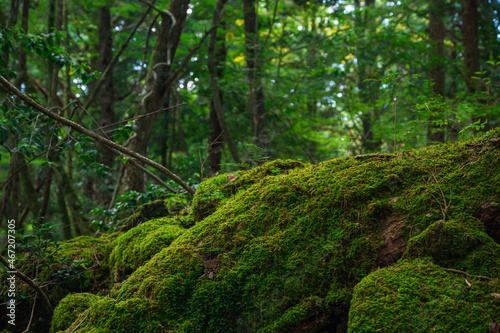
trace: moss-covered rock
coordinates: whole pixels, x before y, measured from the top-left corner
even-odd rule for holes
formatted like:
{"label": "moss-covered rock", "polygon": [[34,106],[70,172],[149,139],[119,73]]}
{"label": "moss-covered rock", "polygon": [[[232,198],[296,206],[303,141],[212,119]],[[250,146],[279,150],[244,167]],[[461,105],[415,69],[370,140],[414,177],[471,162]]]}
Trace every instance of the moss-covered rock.
{"label": "moss-covered rock", "polygon": [[185,231],[179,219],[171,218],[160,218],[151,220],[139,225],[127,232],[120,235],[112,244],[113,249],[109,258],[109,264],[114,281],[121,282],[127,278],[131,273],[144,264],[155,254],[167,247],[181,234]]}
{"label": "moss-covered rock", "polygon": [[96,333],[107,333],[111,332],[116,333],[141,332],[166,332],[158,320],[158,316],[153,310],[148,299],[131,298],[124,301],[120,301],[107,297],[98,297],[90,306],[89,308],[78,315],[73,323],[66,331],[75,332],[75,330]]}
{"label": "moss-covered rock", "polygon": [[393,267],[377,270],[362,280],[355,288],[349,314],[349,325],[348,332],[358,333],[385,332],[487,332],[489,325],[500,318],[500,302],[490,294],[500,292],[500,280],[488,281],[471,277],[466,278],[454,272],[447,272],[443,268],[432,263],[427,259],[403,260]]}
{"label": "moss-covered rock", "polygon": [[460,217],[447,222],[439,221],[431,225],[423,232],[410,240],[403,258],[408,258],[431,257],[434,263],[443,267],[454,268],[466,271],[471,274],[475,274],[486,275],[491,277],[500,278],[500,245],[494,242],[484,231],[484,226],[477,218],[470,217]]}
{"label": "moss-covered rock", "polygon": [[213,213],[221,203],[231,196],[268,176],[275,176],[281,174],[286,174],[291,170],[306,166],[302,162],[290,160],[276,160],[247,171],[240,171],[233,174],[223,174],[206,180],[199,185],[193,200],[191,211],[195,221],[200,221]]}
{"label": "moss-covered rock", "polygon": [[81,313],[88,309],[91,305],[99,299],[99,297],[93,294],[87,293],[80,293],[78,294],[73,294],[69,295],[62,300],[54,310],[54,315],[52,321],[51,332],[54,333],[65,330],[74,322],[76,317]]}
{"label": "moss-covered rock", "polygon": [[[450,292],[460,305],[462,275],[444,271],[439,265],[449,268],[465,270],[468,274],[498,276],[494,266],[498,259],[498,247],[491,237],[498,231],[493,223],[485,225],[483,206],[497,202],[500,195],[500,156],[497,143],[488,140],[500,137],[500,129],[485,136],[465,142],[428,147],[405,154],[375,155],[339,158],[316,165],[303,165],[299,162],[275,161],[233,177],[219,176],[201,184],[193,203],[191,219],[198,222],[184,232],[166,220],[150,221],[129,230],[109,245],[108,252],[115,251],[108,264],[112,267],[129,267],[133,272],[128,279],[114,286],[109,297],[96,299],[65,332],[70,332],[77,327],[83,332],[296,332],[345,331],[354,288],[360,281],[369,281],[377,273],[398,269],[408,276],[411,269],[421,269],[422,289],[427,282],[434,296],[441,287],[448,296],[448,283],[457,294]],[[473,298],[466,298],[471,307],[489,305],[485,294],[497,291],[494,283],[471,278]],[[425,324],[437,325],[445,316],[422,319]],[[398,295],[403,298],[421,291],[402,288]],[[406,250],[405,258],[412,259],[392,268],[377,270],[397,263]],[[350,310],[363,309],[362,300],[357,296]],[[351,319],[352,329],[361,329],[363,320]],[[448,251],[450,258],[440,257],[441,250]],[[415,259],[422,256],[433,257],[424,262]],[[488,257],[492,258],[483,267],[480,262]],[[437,279],[426,280],[427,274]],[[486,312],[494,319],[495,312]]]}

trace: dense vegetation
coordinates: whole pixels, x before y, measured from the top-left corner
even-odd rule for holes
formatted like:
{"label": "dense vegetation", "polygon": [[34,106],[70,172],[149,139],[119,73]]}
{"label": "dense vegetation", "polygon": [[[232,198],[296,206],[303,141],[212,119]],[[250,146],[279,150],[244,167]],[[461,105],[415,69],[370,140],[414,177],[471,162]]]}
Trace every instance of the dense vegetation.
{"label": "dense vegetation", "polygon": [[[0,3],[0,254],[7,258],[7,220],[15,221],[18,269],[40,286],[54,306],[60,302],[51,330],[80,329],[106,332],[111,329],[96,314],[107,308],[123,332],[175,329],[182,331],[313,331],[321,329],[363,331],[391,327],[406,331],[431,329],[451,313],[446,308],[451,299],[476,305],[485,311],[469,310],[475,321],[457,317],[438,329],[481,327],[498,319],[498,303],[492,304],[487,293],[498,293],[498,173],[498,127],[500,123],[500,2],[491,0],[426,0],[410,1],[310,0],[127,1],[9,0]],[[38,293],[20,282],[22,313],[43,316],[45,309]],[[415,271],[411,289],[423,304],[398,303],[397,286],[405,285]],[[31,324],[35,331],[49,331],[49,321],[22,314],[24,329]],[[464,288],[461,275],[451,276],[447,268],[485,277]],[[430,298],[444,308],[433,317],[425,316]],[[423,318],[401,322],[420,308]],[[390,303],[394,312],[372,317]],[[378,283],[388,275],[396,275],[387,285]],[[135,284],[153,270],[157,276]],[[148,327],[130,327],[148,319]],[[440,287],[454,286],[453,291],[441,293]],[[422,292],[416,287],[423,284],[430,287]],[[86,321],[73,323],[77,315]]]}

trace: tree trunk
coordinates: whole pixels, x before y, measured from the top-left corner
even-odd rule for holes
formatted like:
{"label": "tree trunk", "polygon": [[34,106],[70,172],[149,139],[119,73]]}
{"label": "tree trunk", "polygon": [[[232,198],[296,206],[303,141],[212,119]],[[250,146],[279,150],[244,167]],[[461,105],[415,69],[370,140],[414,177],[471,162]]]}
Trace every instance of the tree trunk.
{"label": "tree trunk", "polygon": [[[445,5],[443,0],[430,0],[429,3],[430,12],[429,17],[429,24],[428,26],[430,39],[433,43],[431,52],[429,58],[429,78],[432,84],[433,82],[432,90],[435,95],[440,95],[443,99],[445,96],[445,71],[443,67],[444,51],[444,39],[445,35],[444,16]],[[427,137],[428,143],[439,142],[445,142],[445,131],[440,127],[430,123],[427,127]],[[437,118],[431,117],[429,121],[433,121]],[[430,110],[433,111],[440,111],[438,110]]]}
{"label": "tree trunk", "polygon": [[475,73],[480,71],[480,63],[478,43],[478,0],[462,0],[462,36],[464,48],[464,62],[467,73],[467,85],[469,92],[473,93],[481,90],[481,84],[480,80],[471,78],[478,75]]}
{"label": "tree trunk", "polygon": [[9,26],[15,26],[17,23],[19,11],[19,6],[20,0],[11,0],[11,4],[9,18]]}
{"label": "tree trunk", "polygon": [[[236,163],[241,163],[238,153],[230,135],[224,116],[222,102],[222,93],[220,90],[218,82],[223,75],[223,66],[226,60],[227,50],[225,44],[225,35],[221,34],[217,35],[217,28],[211,32],[207,54],[208,60],[208,66],[211,78],[212,101],[210,103],[210,110],[209,121],[210,129],[208,147],[208,176],[211,177],[220,171],[221,154],[222,144],[222,138],[226,141],[228,148]],[[214,11],[212,23],[216,27],[220,25],[222,12],[227,0],[219,0]]]}
{"label": "tree trunk", "polygon": [[248,73],[249,87],[249,100],[248,105],[252,120],[253,143],[262,148],[266,149],[268,144],[267,139],[267,135],[265,129],[265,109],[263,89],[261,79],[259,59],[258,20],[256,9],[256,0],[243,0],[244,22],[245,38],[246,60]]}
{"label": "tree trunk", "polygon": [[[171,0],[168,6],[168,14],[164,11],[161,13],[162,19],[153,53],[148,68],[150,68],[146,85],[148,93],[143,97],[138,109],[138,115],[143,115],[157,110],[161,107],[165,94],[169,89],[168,85],[171,72],[172,59],[178,45],[187,14],[189,0]],[[137,135],[130,139],[129,148],[141,155],[147,156],[149,142],[154,123],[156,118],[156,114],[140,118],[135,121],[137,128]],[[127,164],[120,188],[120,193],[132,190],[143,192],[145,188],[143,173],[136,168]],[[175,18],[175,22],[172,21],[171,15]]]}
{"label": "tree trunk", "polygon": [[[27,73],[27,56],[26,52],[21,45],[19,56],[19,67],[18,74],[15,81],[14,80],[14,85],[20,89],[22,83],[26,83]],[[23,0],[23,5],[21,23],[21,27],[24,33],[28,33],[29,6],[29,0]]]}
{"label": "tree trunk", "polygon": [[366,105],[366,109],[361,116],[363,134],[362,141],[362,148],[363,152],[372,152],[378,150],[379,146],[379,143],[375,141],[373,130],[376,117],[375,112],[375,107],[372,99],[375,86],[375,82],[363,82],[367,79],[373,79],[372,75],[373,71],[373,58],[370,52],[371,52],[372,45],[366,45],[362,41],[367,33],[367,25],[370,19],[369,14],[366,9],[374,6],[375,0],[369,0],[365,1],[364,6],[359,0],[355,0],[356,7],[360,9],[364,7],[365,10],[359,12],[355,18],[355,23],[358,33],[358,38],[361,41],[357,43],[358,50],[358,54],[357,58],[358,62],[358,85],[361,102]]}
{"label": "tree trunk", "polygon": [[[111,71],[107,76],[103,78],[103,83],[98,93],[100,110],[99,127],[106,127],[101,133],[102,136],[107,137],[111,140],[113,127],[109,125],[114,123],[114,97],[113,74]],[[107,6],[103,6],[98,8],[98,23],[99,45],[99,63],[100,71],[103,72],[111,62],[113,56],[112,47],[112,40],[111,21],[110,8]],[[102,163],[108,167],[112,167],[114,158],[113,152],[108,148],[97,143],[96,145],[102,152]]]}

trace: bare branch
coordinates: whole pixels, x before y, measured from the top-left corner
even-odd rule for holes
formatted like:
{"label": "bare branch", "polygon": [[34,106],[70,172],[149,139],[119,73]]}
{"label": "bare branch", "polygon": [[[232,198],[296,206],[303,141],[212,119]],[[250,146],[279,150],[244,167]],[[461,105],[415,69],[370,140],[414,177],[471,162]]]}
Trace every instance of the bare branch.
{"label": "bare branch", "polygon": [[94,139],[98,142],[105,146],[116,150],[141,162],[151,166],[160,172],[166,175],[186,190],[189,194],[194,194],[196,191],[176,175],[162,165],[143,156],[133,151],[115,143],[110,140],[103,137],[74,122],[52,112],[29,97],[20,91],[1,75],[0,76],[0,84],[6,89],[40,112],[41,112],[53,119],[81,133]]}

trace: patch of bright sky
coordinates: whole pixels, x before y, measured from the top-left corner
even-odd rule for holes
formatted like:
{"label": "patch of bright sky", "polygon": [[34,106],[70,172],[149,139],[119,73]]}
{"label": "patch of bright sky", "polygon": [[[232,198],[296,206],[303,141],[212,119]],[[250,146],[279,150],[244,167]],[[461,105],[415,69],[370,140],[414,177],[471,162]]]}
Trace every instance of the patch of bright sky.
{"label": "patch of bright sky", "polygon": [[344,64],[337,64],[335,63],[330,66],[333,68],[338,68],[342,71],[346,70],[345,69],[345,68]]}
{"label": "patch of bright sky", "polygon": [[355,10],[355,6],[353,5],[347,5],[345,8],[343,13],[346,14],[348,14],[354,11]]}
{"label": "patch of bright sky", "polygon": [[331,107],[336,107],[336,101],[331,97],[326,97],[326,96],[322,98],[325,102],[326,100],[326,104],[333,106]]}

